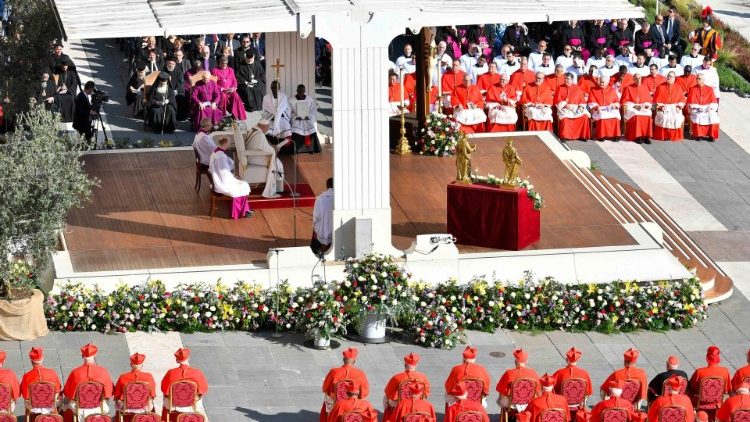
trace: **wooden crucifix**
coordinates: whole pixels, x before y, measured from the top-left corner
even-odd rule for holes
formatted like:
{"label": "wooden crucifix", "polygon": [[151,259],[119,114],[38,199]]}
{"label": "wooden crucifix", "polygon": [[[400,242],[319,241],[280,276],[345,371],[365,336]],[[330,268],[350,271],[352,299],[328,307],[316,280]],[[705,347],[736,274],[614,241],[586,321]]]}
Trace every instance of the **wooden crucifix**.
{"label": "wooden crucifix", "polygon": [[285,67],[285,65],[281,63],[279,58],[276,58],[276,61],[274,65],[271,65],[271,67],[275,69],[275,74],[276,72],[275,79],[277,82],[280,78],[280,74],[281,68]]}

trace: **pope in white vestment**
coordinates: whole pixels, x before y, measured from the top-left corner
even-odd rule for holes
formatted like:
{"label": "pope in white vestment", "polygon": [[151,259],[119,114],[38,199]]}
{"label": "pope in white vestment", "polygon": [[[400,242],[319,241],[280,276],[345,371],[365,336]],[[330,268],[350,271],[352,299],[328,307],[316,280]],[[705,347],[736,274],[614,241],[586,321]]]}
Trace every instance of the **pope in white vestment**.
{"label": "pope in white vestment", "polygon": [[273,81],[271,85],[271,93],[266,94],[263,99],[262,106],[262,114],[264,118],[270,121],[270,134],[276,137],[285,138],[291,137],[291,109],[287,95],[279,90],[280,86],[278,81]]}
{"label": "pope in white vestment", "polygon": [[266,153],[262,155],[249,155],[247,160],[248,162],[248,171],[252,171],[256,168],[266,170],[265,188],[262,193],[263,198],[276,198],[280,196],[277,192],[276,185],[276,180],[283,180],[284,170],[282,162],[277,157],[277,151],[267,140],[265,134],[269,129],[271,123],[266,120],[261,120],[258,125],[250,130],[245,142],[245,150]]}
{"label": "pope in white vestment", "polygon": [[248,202],[248,196],[250,193],[250,188],[248,183],[235,177],[233,173],[234,163],[232,159],[225,153],[225,149],[229,144],[228,138],[223,138],[219,140],[219,145],[212,154],[210,158],[209,169],[213,185],[213,191],[233,198],[232,205],[232,218],[236,219],[247,216],[252,214]]}

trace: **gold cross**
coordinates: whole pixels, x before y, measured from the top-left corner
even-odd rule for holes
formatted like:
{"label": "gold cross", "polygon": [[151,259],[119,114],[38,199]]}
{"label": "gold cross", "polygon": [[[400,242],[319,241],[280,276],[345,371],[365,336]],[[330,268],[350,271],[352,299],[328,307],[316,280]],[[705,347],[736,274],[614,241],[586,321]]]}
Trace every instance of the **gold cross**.
{"label": "gold cross", "polygon": [[276,60],[276,64],[270,66],[275,69],[276,73],[275,81],[276,80],[278,81],[280,76],[280,72],[281,68],[285,67],[285,65],[280,63],[280,59],[278,57]]}

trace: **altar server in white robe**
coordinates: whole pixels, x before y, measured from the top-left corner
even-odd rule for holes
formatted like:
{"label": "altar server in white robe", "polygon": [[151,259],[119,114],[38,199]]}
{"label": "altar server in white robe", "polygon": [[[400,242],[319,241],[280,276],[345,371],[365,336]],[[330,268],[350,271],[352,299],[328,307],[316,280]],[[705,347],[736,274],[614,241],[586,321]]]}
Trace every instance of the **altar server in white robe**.
{"label": "altar server in white robe", "polygon": [[213,191],[233,198],[231,210],[231,215],[233,219],[238,219],[244,217],[250,217],[253,213],[250,209],[248,198],[250,192],[250,188],[248,183],[235,177],[233,173],[234,166],[234,162],[226,153],[229,143],[229,138],[221,138],[218,143],[218,147],[213,152],[210,159],[209,170],[213,184]]}
{"label": "altar server in white robe", "polygon": [[311,97],[306,95],[306,90],[305,85],[301,84],[297,88],[297,93],[292,99],[290,103],[292,111],[292,139],[296,145],[296,152],[301,153],[316,153],[321,152],[321,147],[317,135],[317,126],[316,122],[317,116],[317,104]]}
{"label": "altar server in white robe", "polygon": [[332,243],[333,221],[333,207],[334,201],[333,178],[328,178],[326,182],[326,191],[317,196],[314,206],[313,213],[313,233],[310,247],[316,255],[320,255],[326,252],[330,247]]}
{"label": "altar server in white robe", "polygon": [[262,114],[263,118],[270,122],[270,135],[280,138],[291,138],[291,110],[288,99],[285,93],[280,91],[280,83],[276,81],[271,82],[271,92],[264,96],[262,104],[263,109]]}
{"label": "altar server in white robe", "polygon": [[280,196],[277,192],[276,185],[276,180],[283,180],[284,170],[283,165],[277,157],[277,147],[272,146],[268,141],[266,135],[270,129],[270,122],[265,119],[261,119],[256,126],[251,129],[245,140],[245,147],[246,151],[260,151],[268,155],[252,155],[248,156],[248,166],[262,167],[267,168],[267,174],[265,187],[261,195],[265,198],[276,198]]}
{"label": "altar server in white robe", "polygon": [[210,162],[210,158],[216,148],[216,145],[211,137],[208,133],[213,126],[211,119],[205,118],[200,121],[200,128],[194,137],[193,148],[198,154],[200,164],[208,166]]}

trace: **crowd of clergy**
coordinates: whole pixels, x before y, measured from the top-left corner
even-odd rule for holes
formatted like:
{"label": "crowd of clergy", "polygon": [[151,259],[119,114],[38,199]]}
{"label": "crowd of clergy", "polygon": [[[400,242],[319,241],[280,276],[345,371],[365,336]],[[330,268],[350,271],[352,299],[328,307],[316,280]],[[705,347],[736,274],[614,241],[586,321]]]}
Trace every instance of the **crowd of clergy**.
{"label": "crowd of clergy", "polygon": [[[602,399],[591,407],[587,402],[595,392],[588,372],[578,365],[583,353],[573,347],[566,354],[566,365],[553,373],[540,375],[528,364],[529,356],[525,350],[518,349],[513,352],[515,366],[502,373],[495,387],[501,422],[646,422],[740,422],[750,419],[750,350],[747,356],[748,365],[737,370],[733,376],[721,363],[719,347],[710,346],[707,350],[705,367],[698,368],[690,377],[680,369],[678,357],[670,356],[666,362],[666,368],[649,382],[645,371],[637,366],[639,351],[633,347],[624,352],[622,368],[612,372],[597,390]],[[320,422],[378,422],[437,422],[434,406],[426,399],[434,393],[428,378],[417,370],[420,358],[416,353],[404,356],[404,371],[395,374],[385,385],[383,399],[384,411],[381,418],[368,399],[370,388],[366,374],[356,367],[357,349],[349,348],[343,352],[343,365],[330,370],[322,385],[324,400],[320,413]],[[443,422],[490,422],[486,404],[491,395],[491,378],[487,370],[477,362],[477,349],[468,345],[463,352],[463,361],[452,368],[444,383],[445,404]]]}
{"label": "crowd of clergy", "polygon": [[[6,353],[0,350],[0,418],[14,414],[17,401],[20,397],[24,398],[26,422],[67,422],[78,421],[82,422],[135,421],[149,422],[164,421],[180,421],[203,422],[206,414],[201,398],[209,391],[206,378],[201,370],[190,366],[190,349],[180,348],[174,353],[176,367],[167,371],[161,382],[160,389],[164,397],[164,405],[160,414],[156,413],[153,400],[156,396],[157,388],[153,375],[142,370],[146,356],[137,352],[130,356],[130,371],[123,373],[114,383],[106,367],[96,364],[97,346],[88,344],[81,348],[82,364],[71,371],[63,385],[56,371],[44,365],[44,350],[40,347],[32,347],[29,353],[32,368],[22,375],[20,382],[13,369],[4,368]],[[115,420],[109,417],[109,401],[114,400]],[[2,421],[17,420],[13,417]]]}
{"label": "crowd of clergy", "polygon": [[[608,21],[573,21],[549,24],[515,24],[504,28],[501,37],[496,25],[440,28],[437,33],[435,58],[428,65],[433,75],[429,95],[430,110],[453,116],[465,133],[518,131],[554,131],[561,140],[621,140],[650,143],[652,139],[675,141],[686,138],[716,140],[719,133],[719,76],[713,64],[721,44],[718,33],[711,27],[711,14],[706,14],[703,24],[684,39],[680,37],[679,23],[672,8],[666,16],[657,16],[653,25],[644,21],[637,30],[635,20],[615,19]],[[416,85],[417,54],[407,39],[402,48],[403,54],[397,57],[389,71],[389,100],[393,114],[399,114],[403,108],[414,111],[417,96]],[[691,51],[682,54],[688,44]]]}

